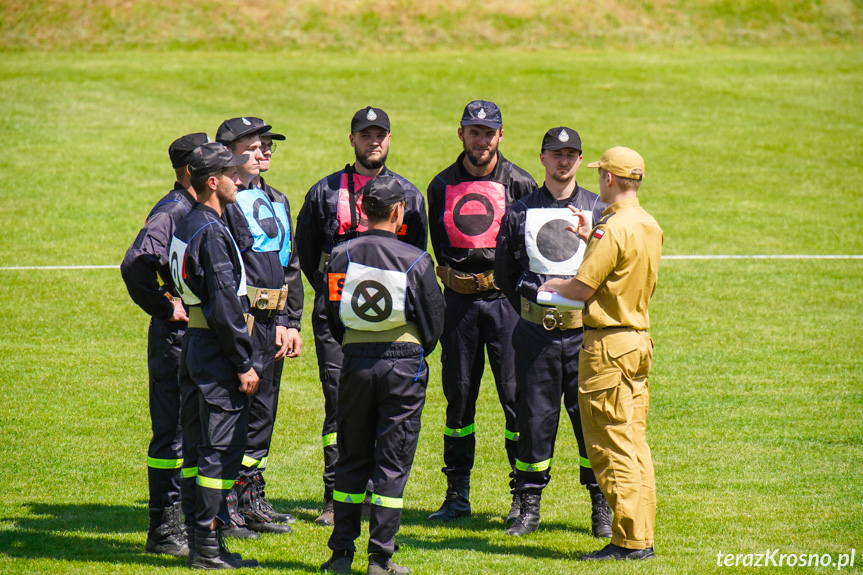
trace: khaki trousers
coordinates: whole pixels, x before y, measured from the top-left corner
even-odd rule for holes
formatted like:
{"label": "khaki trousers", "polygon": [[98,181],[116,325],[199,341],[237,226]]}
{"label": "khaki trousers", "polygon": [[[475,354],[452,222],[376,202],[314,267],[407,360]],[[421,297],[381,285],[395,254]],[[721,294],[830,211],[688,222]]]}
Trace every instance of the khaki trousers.
{"label": "khaki trousers", "polygon": [[611,543],[629,549],[652,548],[656,506],[654,470],[645,434],[649,397],[648,377],[653,353],[653,342],[647,332],[624,328],[585,330],[579,365],[579,403],[587,453],[599,486],[606,497],[613,513]]}

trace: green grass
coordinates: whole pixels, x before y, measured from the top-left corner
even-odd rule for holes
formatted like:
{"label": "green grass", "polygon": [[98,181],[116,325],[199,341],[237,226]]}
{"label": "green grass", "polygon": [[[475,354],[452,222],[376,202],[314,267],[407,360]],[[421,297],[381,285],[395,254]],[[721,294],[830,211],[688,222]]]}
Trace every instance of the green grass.
{"label": "green grass", "polygon": [[[278,147],[269,181],[288,195],[296,213],[309,186],[352,159],[346,133],[352,112],[368,103],[385,108],[394,122],[390,167],[424,188],[435,172],[452,162],[460,148],[455,133],[463,104],[480,96],[500,103],[505,123],[504,154],[541,180],[538,150],[544,130],[563,123],[580,131],[588,161],[612,145],[628,145],[642,152],[648,165],[642,201],[666,231],[665,254],[863,254],[863,206],[861,148],[863,53],[858,48],[510,53],[491,56],[467,52],[374,56],[209,52],[82,54],[4,54],[0,62],[0,136],[7,150],[0,158],[0,266],[118,264],[151,206],[172,184],[166,146],[184,132],[215,129],[227,116],[261,115],[289,138]],[[657,560],[647,565],[581,565],[574,558],[598,545],[589,537],[589,501],[577,484],[577,452],[568,421],[561,422],[551,483],[543,498],[543,527],[528,539],[512,540],[500,528],[508,504],[500,409],[487,373],[477,419],[479,449],[472,493],[474,517],[443,529],[421,520],[439,505],[444,491],[440,432],[445,419],[438,353],[434,353],[423,432],[407,493],[399,559],[418,573],[727,573],[715,566],[717,552],[845,553],[857,548],[857,572],[863,562],[863,376],[863,341],[858,324],[863,311],[863,260],[666,260],[651,309],[656,346],[649,427],[658,483]],[[144,555],[148,426],[145,353],[146,316],[130,302],[116,269],[65,271],[0,271],[0,462],[0,573],[133,573],[182,568],[178,561]],[[269,567],[312,572],[327,556],[327,530],[312,527],[321,494],[320,428],[323,410],[308,320],[305,353],[286,370],[267,487],[272,500],[299,516],[296,535],[234,545]],[[595,190],[595,172],[582,167],[579,183]]]}

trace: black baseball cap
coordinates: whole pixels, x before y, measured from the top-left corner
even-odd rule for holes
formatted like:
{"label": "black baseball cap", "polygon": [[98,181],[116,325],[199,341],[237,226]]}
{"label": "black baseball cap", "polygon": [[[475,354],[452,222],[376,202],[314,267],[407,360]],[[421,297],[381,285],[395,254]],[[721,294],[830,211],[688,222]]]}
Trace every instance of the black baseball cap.
{"label": "black baseball cap", "polygon": [[212,142],[203,144],[192,151],[190,155],[189,169],[190,173],[193,177],[202,176],[215,172],[223,168],[242,165],[246,163],[249,158],[249,154],[234,154],[223,144],[216,142]]}
{"label": "black baseball cap", "polygon": [[461,122],[461,126],[474,125],[481,125],[495,129],[501,127],[502,123],[502,116],[500,110],[496,104],[492,102],[481,100],[478,100],[468,103],[464,110]]}
{"label": "black baseball cap", "polygon": [[379,175],[372,178],[363,188],[363,196],[362,200],[363,204],[373,207],[380,206],[387,206],[395,204],[405,199],[405,192],[399,180],[390,175]]}
{"label": "black baseball cap", "polygon": [[573,129],[565,127],[557,127],[549,130],[545,135],[542,142],[542,150],[558,150],[566,148],[572,148],[582,152],[582,147],[581,140],[579,134]]}
{"label": "black baseball cap", "polygon": [[[278,140],[280,141],[287,140],[285,136],[281,134],[272,132],[271,129],[269,129],[259,133],[259,136],[264,137],[269,137],[274,140]],[[255,121],[259,122],[262,124],[266,125],[264,121],[259,118],[251,118],[250,116],[249,120],[254,122]]]}
{"label": "black baseball cap", "polygon": [[265,133],[271,129],[271,126],[266,124],[260,118],[250,117],[241,117],[225,120],[219,127],[216,134],[216,141],[229,146],[233,142],[243,137],[255,134]]}
{"label": "black baseball cap", "polygon": [[368,106],[357,111],[354,115],[351,121],[351,133],[358,132],[371,126],[380,127],[390,133],[390,121],[387,114],[381,109]]}
{"label": "black baseball cap", "polygon": [[181,168],[189,164],[189,158],[192,151],[201,145],[211,141],[206,133],[193,133],[182,136],[170,144],[168,151],[169,157],[172,164],[172,168],[176,169]]}

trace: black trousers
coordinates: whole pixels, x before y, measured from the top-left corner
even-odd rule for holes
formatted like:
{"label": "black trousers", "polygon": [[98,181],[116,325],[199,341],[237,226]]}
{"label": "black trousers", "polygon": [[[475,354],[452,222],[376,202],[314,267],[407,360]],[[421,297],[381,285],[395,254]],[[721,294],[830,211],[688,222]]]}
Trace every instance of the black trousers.
{"label": "black trousers", "polygon": [[248,436],[248,397],[239,390],[239,381],[235,367],[222,353],[214,331],[190,327],[185,334],[180,371],[180,382],[182,397],[183,446],[184,450],[182,505],[188,527],[194,525],[201,530],[208,530],[213,520],[217,518],[223,524],[230,524],[226,501],[227,495],[239,474]]}
{"label": "black trousers", "polygon": [[[259,375],[259,384],[257,392],[249,398],[248,439],[242,466],[241,475],[248,476],[254,475],[268,456],[273,434],[275,420],[278,404],[279,381],[275,378],[275,363],[276,317],[268,317],[266,313],[253,313],[255,319],[251,335],[253,350],[254,369]],[[278,374],[281,375],[281,364]]]}
{"label": "black trousers", "polygon": [[336,465],[334,499],[335,527],[327,545],[333,550],[355,550],[354,540],[360,535],[362,505],[369,483],[372,487],[368,553],[393,554],[395,549],[394,539],[400,524],[404,489],[413,463],[419,433],[428,377],[428,368],[420,349],[416,345],[416,354],[409,357],[362,357],[346,354],[340,382],[338,410],[339,458]]}
{"label": "black trousers", "polygon": [[322,440],[324,456],[324,465],[323,480],[325,488],[325,496],[328,500],[332,495],[335,478],[335,468],[338,457],[338,438],[336,416],[336,409],[338,402],[339,379],[343,361],[343,355],[341,343],[336,341],[330,331],[326,318],[326,292],[315,293],[312,322],[319,373],[324,399],[325,415],[322,432]]}
{"label": "black trousers", "polygon": [[148,450],[149,509],[156,510],[171,507],[180,497],[180,469],[183,460],[182,441],[182,429],[180,423],[180,411],[181,401],[179,385],[179,367],[185,323],[163,321],[155,318],[150,321],[148,332],[149,406],[152,435]]}
{"label": "black trousers", "polygon": [[520,492],[526,489],[541,489],[548,485],[561,407],[561,399],[570,419],[578,445],[580,460],[580,484],[585,485],[595,484],[596,480],[587,457],[578,403],[578,362],[582,341],[583,329],[547,331],[541,326],[520,318],[513,333],[512,341],[515,352],[515,372],[517,383],[517,402],[520,437],[518,447],[515,491]]}
{"label": "black trousers", "polygon": [[512,330],[519,317],[504,297],[487,299],[461,295],[445,290],[446,305],[443,332],[440,340],[443,389],[447,401],[446,424],[444,435],[444,474],[469,476],[474,463],[475,449],[475,410],[485,363],[484,347],[487,352],[505,419],[504,443],[508,459],[513,470],[517,453],[518,431],[516,420],[515,396],[516,388],[512,344]]}

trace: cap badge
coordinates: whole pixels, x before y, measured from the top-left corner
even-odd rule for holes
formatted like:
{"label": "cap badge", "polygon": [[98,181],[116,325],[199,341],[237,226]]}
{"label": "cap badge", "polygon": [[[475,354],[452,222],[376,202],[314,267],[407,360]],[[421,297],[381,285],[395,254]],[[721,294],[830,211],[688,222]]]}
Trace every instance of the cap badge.
{"label": "cap badge", "polygon": [[242,121],[244,125],[250,126],[251,124],[251,122],[245,118],[242,118]]}
{"label": "cap badge", "polygon": [[376,120],[377,116],[373,109],[370,108],[367,113],[366,116],[367,120],[372,121]]}
{"label": "cap badge", "polygon": [[570,138],[568,134],[565,129],[562,129],[558,137],[559,141],[562,142],[568,142]]}
{"label": "cap badge", "polygon": [[484,109],[485,108],[481,108],[477,115],[478,118],[481,119],[485,119],[487,115]]}

